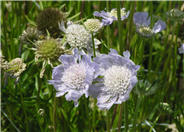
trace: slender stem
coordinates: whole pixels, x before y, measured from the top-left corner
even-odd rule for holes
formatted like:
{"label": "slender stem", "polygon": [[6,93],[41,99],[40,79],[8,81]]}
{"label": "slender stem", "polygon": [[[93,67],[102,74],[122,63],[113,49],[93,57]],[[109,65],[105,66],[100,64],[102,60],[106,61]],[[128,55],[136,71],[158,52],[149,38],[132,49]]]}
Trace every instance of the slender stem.
{"label": "slender stem", "polygon": [[[153,44],[151,43],[150,47],[149,54],[149,58],[148,71],[150,72],[151,71],[152,63],[152,54],[153,48]],[[153,39],[151,39],[151,42],[154,42],[153,41]]]}
{"label": "slender stem", "polygon": [[[108,26],[106,27],[107,33],[107,43],[109,49],[110,46],[110,27]],[[106,1],[106,8],[108,12],[109,10],[109,5],[110,1]]]}
{"label": "slender stem", "polygon": [[138,111],[140,105],[141,99],[137,99],[136,107],[134,117],[133,128],[133,132],[136,132],[136,124]]}
{"label": "slender stem", "polygon": [[56,97],[54,95],[53,99],[54,103],[53,101],[53,120],[54,132],[56,132]]}
{"label": "slender stem", "polygon": [[110,132],[110,112],[109,114],[107,110],[107,132]]}
{"label": "slender stem", "polygon": [[25,116],[26,130],[26,132],[30,131],[29,130],[29,126],[28,123],[27,116],[24,106],[24,101],[23,96],[21,91],[20,97],[21,95],[21,100],[23,112]]}
{"label": "slender stem", "polygon": [[93,50],[93,54],[95,58],[96,56],[95,45],[94,38],[94,34],[92,33],[91,32],[92,38]]}
{"label": "slender stem", "polygon": [[128,105],[126,101],[124,104],[124,109],[125,123],[125,132],[129,131],[128,130],[128,106],[126,105]]}
{"label": "slender stem", "polygon": [[121,28],[122,30],[121,26],[122,28],[121,21],[121,1],[117,1],[117,9],[118,23],[118,29],[119,41],[120,53],[124,52],[123,51],[123,48],[124,46],[122,42],[122,32]]}
{"label": "slender stem", "polygon": [[119,112],[120,110],[119,114],[118,127],[118,132],[121,132],[121,128],[122,120],[122,106],[123,104],[120,105],[120,109]]}

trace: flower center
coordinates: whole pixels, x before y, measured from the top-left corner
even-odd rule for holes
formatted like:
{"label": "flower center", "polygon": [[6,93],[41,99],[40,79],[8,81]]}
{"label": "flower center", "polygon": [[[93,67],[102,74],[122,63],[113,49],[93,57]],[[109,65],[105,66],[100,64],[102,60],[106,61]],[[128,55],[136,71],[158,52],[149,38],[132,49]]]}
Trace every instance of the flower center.
{"label": "flower center", "polygon": [[68,44],[73,48],[77,48],[75,47],[82,48],[86,48],[88,43],[90,40],[90,35],[87,31],[84,26],[76,24],[72,24],[74,25],[70,25],[66,30],[66,37]]}
{"label": "flower center", "polygon": [[[117,14],[117,10],[116,9],[112,9],[114,10],[111,10],[110,14],[111,18],[113,16],[116,18],[118,18]],[[126,11],[123,9],[121,9],[121,17],[125,16],[126,15]]]}
{"label": "flower center", "polygon": [[65,85],[71,88],[75,89],[79,89],[84,88],[84,83],[86,76],[86,70],[84,64],[74,64],[64,71],[63,76],[61,79],[61,81],[63,81]]}
{"label": "flower center", "polygon": [[139,28],[139,32],[144,35],[152,35],[153,33],[152,29],[150,27],[146,26],[143,26]]}
{"label": "flower center", "polygon": [[104,84],[106,88],[107,92],[114,94],[125,94],[127,91],[130,84],[130,80],[131,74],[130,70],[125,67],[121,66],[115,66],[115,65],[111,67],[105,71],[104,80]]}

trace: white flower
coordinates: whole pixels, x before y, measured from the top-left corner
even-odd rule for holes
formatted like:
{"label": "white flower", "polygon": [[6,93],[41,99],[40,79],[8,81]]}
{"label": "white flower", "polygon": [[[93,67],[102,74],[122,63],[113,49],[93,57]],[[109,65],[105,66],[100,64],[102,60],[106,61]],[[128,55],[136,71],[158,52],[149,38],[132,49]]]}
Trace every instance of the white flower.
{"label": "white flower", "polygon": [[73,48],[87,48],[89,44],[90,40],[91,42],[91,37],[90,33],[86,30],[84,26],[79,24],[72,24],[68,25],[68,26],[65,30],[64,24],[63,26],[61,22],[60,27],[60,28],[64,33],[65,31],[66,36],[66,40],[69,45]]}
{"label": "white flower", "polygon": [[65,96],[66,100],[70,101],[73,100],[76,107],[77,105],[78,107],[78,99],[84,94],[85,94],[87,98],[88,94],[88,89],[90,85],[91,85],[94,78],[96,78],[95,73],[98,69],[98,65],[96,63],[92,62],[90,56],[87,55],[81,52],[79,53],[77,49],[74,49],[74,55],[61,55],[59,59],[64,64],[62,64],[58,66],[53,69],[52,78],[49,82],[55,87],[57,91],[56,96],[58,97],[62,96],[66,93],[67,93]]}
{"label": "white flower", "polygon": [[94,33],[99,31],[101,29],[103,24],[97,19],[88,19],[88,20],[84,22],[84,24],[87,30],[91,32],[95,32]]}
{"label": "white flower", "polygon": [[120,104],[125,101],[129,98],[129,95],[132,89],[137,82],[137,77],[136,77],[139,66],[134,64],[129,58],[131,54],[127,51],[123,53],[124,57],[121,56],[117,54],[116,50],[111,49],[111,51],[108,55],[102,54],[94,58],[94,63],[95,62],[99,65],[100,71],[96,74],[102,76],[102,77],[95,80],[97,83],[93,84],[89,89],[89,94],[93,96],[93,97],[97,97],[97,104],[100,109],[110,109],[113,104]]}

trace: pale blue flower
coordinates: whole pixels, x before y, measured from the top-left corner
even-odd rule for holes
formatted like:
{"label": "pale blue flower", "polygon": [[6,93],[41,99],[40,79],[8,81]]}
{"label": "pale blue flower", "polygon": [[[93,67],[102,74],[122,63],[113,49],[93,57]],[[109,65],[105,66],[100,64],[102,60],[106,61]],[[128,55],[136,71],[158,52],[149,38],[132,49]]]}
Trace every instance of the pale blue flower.
{"label": "pale blue flower", "polygon": [[166,26],[165,22],[164,22],[161,20],[159,20],[155,23],[153,28],[150,27],[150,17],[148,17],[148,13],[146,12],[136,12],[135,14],[134,12],[133,20],[136,26],[136,28],[137,32],[141,34],[141,35],[146,37],[150,37],[159,32],[160,32],[166,28]]}
{"label": "pale blue flower", "polygon": [[118,55],[117,51],[112,49],[111,50],[111,51],[108,55],[104,54],[102,54],[93,59],[98,64],[100,69],[98,73],[101,77],[100,77],[96,79],[95,80],[96,83],[91,86],[89,90],[89,94],[92,96],[97,98],[97,104],[100,109],[110,109],[113,104],[120,104],[128,99],[129,97],[130,92],[137,82],[137,72],[140,66],[139,65],[135,65],[133,61],[129,59],[130,55],[129,51],[124,52],[123,55],[125,56],[122,56]]}
{"label": "pale blue flower", "polygon": [[184,42],[179,49],[178,47],[179,53],[180,54],[184,54]]}
{"label": "pale blue flower", "polygon": [[[107,25],[109,25],[113,23],[111,22],[118,20],[117,13],[117,9],[113,9],[109,12],[101,11],[102,12],[95,11],[93,14],[93,15],[98,17],[102,17],[102,22],[104,26]],[[121,11],[121,19],[122,21],[128,17],[130,12],[129,11],[127,12],[126,13],[125,8],[122,8]]]}
{"label": "pale blue flower", "polygon": [[66,100],[70,101],[73,100],[76,107],[77,105],[78,107],[78,100],[84,93],[88,98],[88,89],[90,85],[91,85],[94,78],[96,78],[95,72],[98,70],[98,65],[95,63],[91,61],[91,57],[87,55],[83,52],[80,52],[76,49],[74,49],[73,52],[74,55],[61,55],[59,59],[62,64],[58,66],[53,69],[52,78],[53,79],[48,82],[54,86],[57,92],[56,93],[56,97],[58,97],[65,95]]}

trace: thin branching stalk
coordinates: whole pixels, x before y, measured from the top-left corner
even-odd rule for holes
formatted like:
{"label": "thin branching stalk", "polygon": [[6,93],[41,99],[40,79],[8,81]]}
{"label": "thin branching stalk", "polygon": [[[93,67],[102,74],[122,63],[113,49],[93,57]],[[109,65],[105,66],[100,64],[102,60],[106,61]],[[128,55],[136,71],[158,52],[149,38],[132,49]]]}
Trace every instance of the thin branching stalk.
{"label": "thin branching stalk", "polygon": [[91,33],[92,39],[93,49],[93,53],[94,57],[96,57],[95,44],[94,39],[94,35],[95,34]]}

